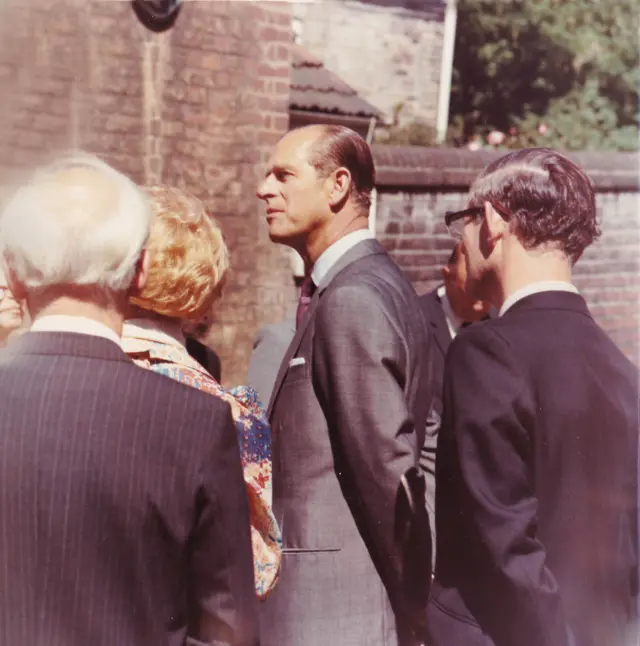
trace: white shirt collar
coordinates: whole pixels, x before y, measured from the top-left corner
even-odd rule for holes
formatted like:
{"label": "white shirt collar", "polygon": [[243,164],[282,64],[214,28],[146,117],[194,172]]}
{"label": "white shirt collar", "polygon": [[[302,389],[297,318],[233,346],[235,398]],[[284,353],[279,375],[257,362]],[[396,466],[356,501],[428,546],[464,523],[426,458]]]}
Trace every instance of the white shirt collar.
{"label": "white shirt collar", "polygon": [[513,293],[505,300],[499,312],[499,316],[503,316],[507,310],[508,310],[517,302],[528,296],[538,293],[552,291],[558,291],[569,292],[579,294],[578,289],[571,283],[563,281],[540,281],[529,284]]}
{"label": "white shirt collar", "polygon": [[101,337],[114,342],[119,346],[121,345],[121,339],[113,330],[106,325],[93,319],[81,316],[61,315],[49,315],[35,320],[31,326],[30,331],[35,332],[69,332],[89,335]]}
{"label": "white shirt collar", "polygon": [[173,345],[186,346],[186,340],[180,325],[174,321],[168,320],[165,321],[160,319],[150,320],[142,318],[133,318],[125,321],[123,327],[123,338],[136,338]]}
{"label": "white shirt collar", "polygon": [[447,296],[445,285],[441,285],[437,290],[437,294],[439,298],[445,315],[445,319],[452,339],[455,338],[461,326],[464,321],[453,311],[451,304]]}
{"label": "white shirt collar", "polygon": [[326,249],[315,262],[311,274],[314,285],[318,286],[321,280],[326,276],[329,271],[338,261],[345,254],[358,243],[375,237],[373,233],[368,229],[362,229],[350,233],[341,238]]}

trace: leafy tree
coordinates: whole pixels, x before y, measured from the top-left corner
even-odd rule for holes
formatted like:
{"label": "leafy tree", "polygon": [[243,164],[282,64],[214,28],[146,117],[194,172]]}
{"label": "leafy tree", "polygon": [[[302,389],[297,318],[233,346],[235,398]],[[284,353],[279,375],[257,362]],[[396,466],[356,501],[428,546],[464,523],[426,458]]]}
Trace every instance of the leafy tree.
{"label": "leafy tree", "polygon": [[506,145],[551,145],[568,149],[633,150],[638,147],[638,90],[640,86],[638,67],[638,0],[459,0],[451,105],[451,137],[457,144],[495,129],[511,133]]}

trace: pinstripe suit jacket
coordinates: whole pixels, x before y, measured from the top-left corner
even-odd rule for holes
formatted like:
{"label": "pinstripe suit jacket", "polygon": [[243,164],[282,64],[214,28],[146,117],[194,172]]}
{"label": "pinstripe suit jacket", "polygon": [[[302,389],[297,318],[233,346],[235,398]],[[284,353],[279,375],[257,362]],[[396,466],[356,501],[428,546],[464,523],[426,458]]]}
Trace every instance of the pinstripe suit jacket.
{"label": "pinstripe suit jacket", "polygon": [[149,646],[208,643],[258,645],[248,511],[235,430],[227,403],[134,365],[115,343],[102,338],[65,332],[29,332],[0,354],[0,645],[59,646]]}

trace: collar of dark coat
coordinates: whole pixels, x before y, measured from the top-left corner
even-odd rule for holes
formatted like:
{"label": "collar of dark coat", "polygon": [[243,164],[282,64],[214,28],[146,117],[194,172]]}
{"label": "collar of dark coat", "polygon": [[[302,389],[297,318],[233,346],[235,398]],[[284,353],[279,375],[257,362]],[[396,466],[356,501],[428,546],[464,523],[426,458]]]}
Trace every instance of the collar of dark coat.
{"label": "collar of dark coat", "polygon": [[2,357],[36,355],[73,356],[132,363],[120,346],[108,339],[97,336],[72,332],[46,332],[27,332],[15,340],[2,350]]}
{"label": "collar of dark coat", "polygon": [[306,314],[302,320],[285,354],[278,371],[272,392],[268,408],[268,416],[270,417],[276,400],[288,369],[290,360],[294,357],[299,348],[300,344],[313,317],[321,296],[338,274],[357,261],[369,256],[386,253],[384,249],[376,239],[368,239],[358,243],[343,255],[330,269],[320,282],[315,291]]}
{"label": "collar of dark coat", "polygon": [[545,291],[526,296],[512,305],[501,318],[505,318],[534,309],[561,310],[576,312],[592,318],[585,300],[583,296],[574,292],[560,291]]}

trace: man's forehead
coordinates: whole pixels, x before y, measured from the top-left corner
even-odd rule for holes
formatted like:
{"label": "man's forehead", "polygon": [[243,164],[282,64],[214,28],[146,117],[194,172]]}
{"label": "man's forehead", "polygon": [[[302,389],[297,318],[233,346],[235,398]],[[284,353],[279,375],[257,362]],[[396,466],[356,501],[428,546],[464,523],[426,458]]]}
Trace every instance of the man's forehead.
{"label": "man's forehead", "polygon": [[319,135],[311,130],[299,130],[290,132],[281,139],[276,146],[271,158],[272,165],[282,165],[294,163],[308,163],[313,146]]}

